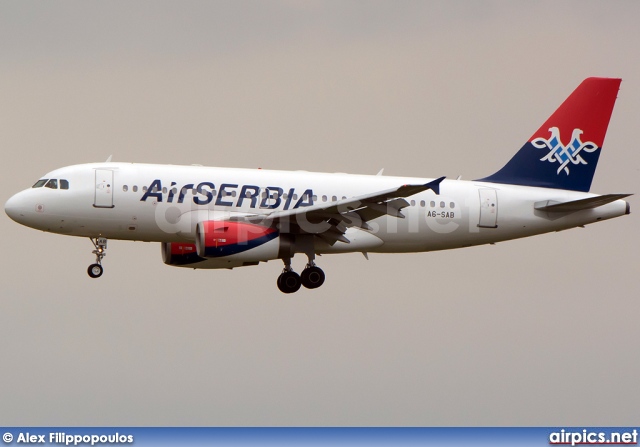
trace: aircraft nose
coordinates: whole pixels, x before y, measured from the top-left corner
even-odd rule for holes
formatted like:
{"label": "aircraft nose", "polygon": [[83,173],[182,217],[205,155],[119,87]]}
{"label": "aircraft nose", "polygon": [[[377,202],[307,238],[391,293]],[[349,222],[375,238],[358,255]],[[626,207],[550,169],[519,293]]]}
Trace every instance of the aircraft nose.
{"label": "aircraft nose", "polygon": [[21,192],[11,197],[5,204],[5,213],[13,220],[20,223],[22,217],[24,217],[24,214],[22,214],[22,201],[20,196]]}

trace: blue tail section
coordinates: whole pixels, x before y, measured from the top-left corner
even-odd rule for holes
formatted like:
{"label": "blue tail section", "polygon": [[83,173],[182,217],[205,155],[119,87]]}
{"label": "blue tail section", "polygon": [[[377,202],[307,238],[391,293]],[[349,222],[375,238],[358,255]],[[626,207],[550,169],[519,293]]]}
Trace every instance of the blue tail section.
{"label": "blue tail section", "polygon": [[621,80],[610,78],[588,78],[582,82],[545,123],[531,137],[505,166],[495,174],[478,180],[479,181],[580,191],[589,192]]}

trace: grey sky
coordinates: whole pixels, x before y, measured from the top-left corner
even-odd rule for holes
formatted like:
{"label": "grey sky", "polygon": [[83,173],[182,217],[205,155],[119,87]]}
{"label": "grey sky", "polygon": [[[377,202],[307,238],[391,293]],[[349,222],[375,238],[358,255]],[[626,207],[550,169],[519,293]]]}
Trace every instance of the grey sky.
{"label": "grey sky", "polygon": [[[110,241],[103,278],[91,281],[84,270],[93,260],[90,241],[43,233],[19,226],[2,213],[0,345],[0,424],[18,425],[633,425],[640,419],[638,296],[638,200],[633,196],[632,215],[579,229],[478,248],[412,255],[326,256],[319,260],[328,277],[322,289],[284,296],[274,286],[281,262],[230,271],[194,271],[163,266],[158,244]],[[276,2],[0,2],[0,144],[3,156],[0,202],[60,166],[107,159],[126,161],[328,171],[415,176],[479,178],[499,169],[575,87],[588,75],[624,78],[591,191],[600,193],[639,192],[640,156],[635,146],[640,105],[639,2],[307,2],[293,0]]]}

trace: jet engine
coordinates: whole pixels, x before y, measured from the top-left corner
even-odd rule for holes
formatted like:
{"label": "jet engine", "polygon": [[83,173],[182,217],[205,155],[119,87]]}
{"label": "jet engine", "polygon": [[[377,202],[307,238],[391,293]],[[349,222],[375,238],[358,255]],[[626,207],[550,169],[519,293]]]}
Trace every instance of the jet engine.
{"label": "jet engine", "polygon": [[281,258],[288,258],[292,256],[294,245],[292,236],[288,234],[282,234],[275,228],[242,222],[222,221],[204,221],[197,224],[196,228],[195,243],[173,242],[162,243],[162,250],[163,262],[168,265],[198,268],[231,268],[249,265],[255,265],[261,262]]}

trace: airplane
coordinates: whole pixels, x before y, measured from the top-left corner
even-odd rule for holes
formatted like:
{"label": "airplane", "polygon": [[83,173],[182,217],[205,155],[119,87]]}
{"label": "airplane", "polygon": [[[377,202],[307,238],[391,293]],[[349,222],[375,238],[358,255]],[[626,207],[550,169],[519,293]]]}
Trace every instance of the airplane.
{"label": "airplane", "polygon": [[[316,265],[316,255],[361,252],[368,260],[368,253],[425,252],[489,244],[577,227],[629,214],[631,206],[623,199],[631,194],[594,194],[589,192],[621,80],[616,78],[586,78],[501,169],[489,176],[471,181],[386,176],[307,172],[110,162],[73,165],[48,172],[31,187],[12,196],[5,204],[5,213],[16,222],[46,232],[91,238],[96,261],[87,268],[90,278],[101,277],[108,239],[160,242],[163,261],[166,265],[199,269],[231,269],[279,259],[285,264],[276,284],[283,294],[320,287],[326,279],[323,270]],[[300,275],[291,268],[294,254],[306,255],[307,262]]]}

